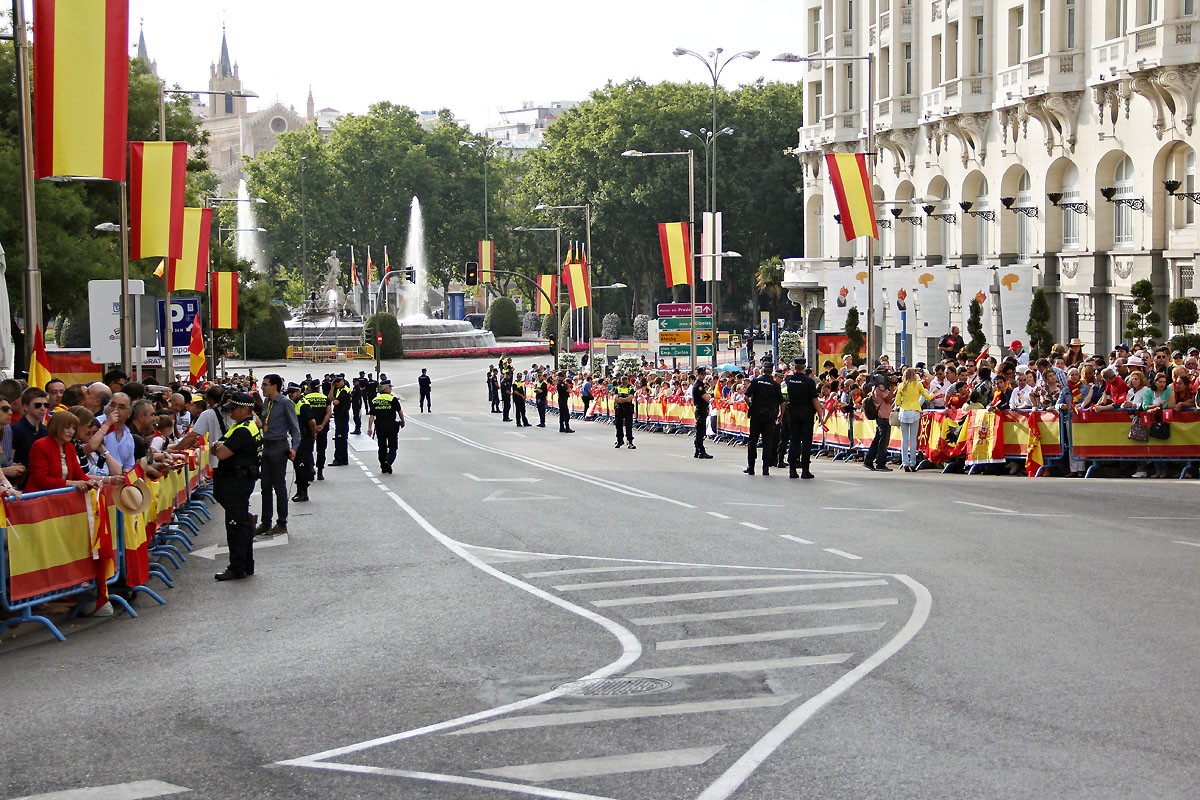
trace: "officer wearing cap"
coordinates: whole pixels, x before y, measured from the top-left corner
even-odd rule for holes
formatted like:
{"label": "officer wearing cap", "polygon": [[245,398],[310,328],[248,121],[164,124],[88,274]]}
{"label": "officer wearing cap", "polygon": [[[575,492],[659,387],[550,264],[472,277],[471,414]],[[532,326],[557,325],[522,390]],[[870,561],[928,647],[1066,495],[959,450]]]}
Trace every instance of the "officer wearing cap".
{"label": "officer wearing cap", "polygon": [[[794,360],[794,367],[791,373],[785,380],[787,395],[785,407],[789,418],[788,423],[790,427],[789,470],[789,478],[813,479],[813,475],[809,470],[815,421],[822,413],[818,390],[815,381],[805,373],[806,367],[806,358],[797,356]],[[799,465],[800,473],[796,472]]]}
{"label": "officer wearing cap", "polygon": [[784,399],[780,387],[773,378],[769,367],[763,367],[759,375],[750,382],[745,391],[745,397],[748,404],[749,429],[748,438],[748,466],[744,474],[754,475],[757,455],[757,446],[760,436],[763,442],[763,456],[762,475],[769,475],[769,468],[774,460],[775,452],[775,433]]}
{"label": "officer wearing cap", "polygon": [[239,580],[254,574],[252,523],[249,511],[249,503],[259,472],[259,461],[262,442],[261,433],[254,419],[254,401],[246,392],[235,392],[224,407],[233,422],[220,439],[211,446],[211,455],[221,463],[221,468],[214,472],[214,495],[225,511],[229,566],[214,577],[219,581]]}
{"label": "officer wearing cap", "polygon": [[302,387],[294,383],[288,383],[287,396],[293,401],[300,433],[299,445],[296,449],[293,467],[297,492],[290,498],[294,502],[305,502],[309,501],[308,488],[313,478],[313,461],[315,432],[316,424],[313,420],[311,411],[305,399]]}
{"label": "officer wearing cap", "polygon": [[[790,434],[789,415],[780,412],[775,432],[776,452],[774,456],[774,465],[781,469],[786,466],[787,453],[790,440]],[[781,411],[786,408],[787,396],[787,389],[785,381],[786,374],[784,370],[776,368],[773,377],[776,383],[780,388],[783,404]]]}
{"label": "officer wearing cap", "polygon": [[316,470],[316,480],[323,481],[323,471],[328,442],[329,421],[332,415],[332,409],[327,394],[320,391],[320,384],[314,379],[310,385],[308,393],[304,395],[303,399],[307,406],[313,422],[312,430],[315,448],[315,459],[311,461]]}
{"label": "officer wearing cap", "polygon": [[391,382],[385,379],[379,383],[379,392],[372,401],[369,410],[368,435],[377,435],[380,472],[390,474],[396,457],[398,430],[406,424],[400,401],[391,394]]}
{"label": "officer wearing cap", "polygon": [[345,376],[340,374],[334,377],[330,398],[333,418],[336,425],[334,440],[334,456],[331,466],[345,466],[349,464],[348,455],[348,440],[352,399],[352,391],[347,387]]}
{"label": "officer wearing cap", "polygon": [[633,440],[633,422],[636,404],[635,389],[630,384],[630,375],[626,373],[621,376],[619,384],[613,392],[613,404],[615,416],[616,440],[615,448],[621,448],[627,440],[627,449],[636,449]]}
{"label": "officer wearing cap", "polygon": [[364,390],[365,378],[361,377],[352,378],[351,400],[354,429],[350,435],[361,435],[361,415],[364,399]]}
{"label": "officer wearing cap", "polygon": [[695,447],[694,458],[705,459],[710,459],[714,457],[707,453],[704,447],[704,443],[711,399],[705,380],[707,370],[703,365],[696,368],[697,378],[692,387],[692,398],[694,406],[695,424]]}

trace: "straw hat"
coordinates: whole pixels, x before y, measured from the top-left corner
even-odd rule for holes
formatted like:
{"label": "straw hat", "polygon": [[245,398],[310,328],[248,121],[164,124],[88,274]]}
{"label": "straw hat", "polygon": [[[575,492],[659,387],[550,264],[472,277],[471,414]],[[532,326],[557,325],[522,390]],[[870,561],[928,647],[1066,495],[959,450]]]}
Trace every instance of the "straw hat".
{"label": "straw hat", "polygon": [[143,513],[150,507],[151,497],[149,489],[144,479],[139,478],[134,484],[121,487],[116,494],[116,505],[119,510],[128,515],[134,515]]}

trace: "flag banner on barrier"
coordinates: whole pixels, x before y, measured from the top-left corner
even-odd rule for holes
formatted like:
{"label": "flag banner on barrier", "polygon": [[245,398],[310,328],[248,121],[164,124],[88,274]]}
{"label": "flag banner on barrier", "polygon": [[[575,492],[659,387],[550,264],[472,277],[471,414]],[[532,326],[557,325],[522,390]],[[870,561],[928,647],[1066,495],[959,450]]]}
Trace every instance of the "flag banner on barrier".
{"label": "flag banner on barrier", "polygon": [[1200,458],[1200,412],[1164,412],[1164,421],[1170,422],[1170,438],[1142,443],[1128,439],[1131,422],[1129,414],[1124,411],[1088,412],[1084,420],[1077,415],[1071,424],[1071,451],[1074,458],[1085,460],[1098,460],[1122,458],[1186,460]]}
{"label": "flag banner on barrier", "polygon": [[6,503],[10,573],[9,601],[18,601],[84,583],[96,576],[91,547],[92,532],[89,523],[88,497],[83,492],[74,491]]}
{"label": "flag banner on barrier", "polygon": [[967,467],[978,465],[1004,463],[1004,443],[1001,416],[994,411],[986,410],[973,410],[968,413],[965,425],[966,441],[965,454]]}

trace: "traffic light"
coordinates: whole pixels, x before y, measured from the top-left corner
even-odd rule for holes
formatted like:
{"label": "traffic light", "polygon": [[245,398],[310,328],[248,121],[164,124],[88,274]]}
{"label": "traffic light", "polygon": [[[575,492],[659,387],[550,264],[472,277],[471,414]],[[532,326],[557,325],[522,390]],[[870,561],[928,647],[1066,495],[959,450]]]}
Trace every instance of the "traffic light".
{"label": "traffic light", "polygon": [[476,286],[479,282],[479,266],[477,262],[467,262],[465,266],[466,277],[465,280],[466,285],[471,286]]}
{"label": "traffic light", "polygon": [[410,265],[405,268],[405,277],[409,282],[416,283],[415,272],[415,267]]}
{"label": "traffic light", "polygon": [[557,354],[556,337],[553,333],[548,336],[549,346],[549,351],[552,356]]}

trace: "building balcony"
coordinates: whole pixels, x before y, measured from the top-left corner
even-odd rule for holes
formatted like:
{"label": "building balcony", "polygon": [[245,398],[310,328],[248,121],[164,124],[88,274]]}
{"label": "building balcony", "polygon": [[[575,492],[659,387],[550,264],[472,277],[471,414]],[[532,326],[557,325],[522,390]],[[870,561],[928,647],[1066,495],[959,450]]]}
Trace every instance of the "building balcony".
{"label": "building balcony", "polygon": [[877,102],[876,107],[875,124],[876,130],[914,128],[918,123],[918,113],[919,99],[911,95],[901,95],[885,98]]}
{"label": "building balcony", "polygon": [[929,121],[939,119],[948,113],[948,108],[945,101],[945,91],[943,87],[939,87],[921,93],[919,111],[922,121]]}
{"label": "building balcony", "polygon": [[976,113],[987,112],[991,110],[990,100],[992,80],[991,76],[973,76],[948,80],[942,84],[945,104],[954,108],[954,113]]}
{"label": "building balcony", "polygon": [[1158,22],[1135,29],[1126,37],[1126,54],[1129,61],[1128,67],[1137,70],[1161,66],[1196,62],[1194,39],[1196,22],[1190,19],[1183,19],[1166,22]]}
{"label": "building balcony", "polygon": [[1103,42],[1090,50],[1087,71],[1088,84],[1093,85],[1112,82],[1118,74],[1126,69],[1126,57],[1127,37],[1123,37]]}
{"label": "building balcony", "polygon": [[825,262],[818,258],[785,258],[784,263],[784,276],[780,285],[787,289],[822,289],[825,276]]}
{"label": "building balcony", "polygon": [[1079,91],[1085,88],[1085,76],[1083,70],[1086,56],[1082,53],[1077,51],[1065,51],[1048,56],[1045,78],[1047,91],[1054,92]]}
{"label": "building balcony", "polygon": [[995,87],[994,102],[997,107],[1002,107],[1011,105],[1023,96],[1022,82],[1024,77],[1024,68],[1022,64],[996,72],[995,81]]}
{"label": "building balcony", "polygon": [[831,140],[827,133],[823,122],[819,122],[815,124],[806,126],[800,128],[797,149],[804,152],[820,151],[824,144]]}

